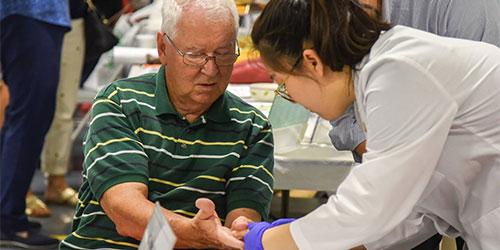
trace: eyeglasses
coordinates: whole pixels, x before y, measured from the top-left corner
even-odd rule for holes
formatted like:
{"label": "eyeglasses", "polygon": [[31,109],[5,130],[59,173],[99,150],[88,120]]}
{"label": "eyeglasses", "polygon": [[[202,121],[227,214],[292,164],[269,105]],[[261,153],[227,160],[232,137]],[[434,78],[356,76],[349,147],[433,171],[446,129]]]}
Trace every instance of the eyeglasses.
{"label": "eyeglasses", "polygon": [[296,61],[292,67],[289,74],[279,83],[277,89],[274,91],[276,95],[278,95],[288,101],[295,103],[295,102],[289,94],[287,89],[286,86],[286,82],[290,76],[299,64],[302,58],[301,55]]}
{"label": "eyeglasses", "polygon": [[227,66],[231,65],[235,63],[240,54],[240,49],[237,40],[235,42],[236,46],[235,53],[221,54],[215,54],[214,56],[210,56],[206,54],[199,54],[191,52],[184,52],[179,49],[174,43],[170,37],[164,32],[164,35],[172,46],[174,47],[179,55],[183,57],[183,62],[188,65],[201,67],[205,65],[210,59],[213,59],[216,65],[221,66]]}
{"label": "eyeglasses", "polygon": [[275,94],[283,98],[288,101],[293,102],[295,102],[289,94],[285,84],[288,79],[290,75],[287,75],[285,79],[280,83],[278,85],[277,89],[274,90]]}

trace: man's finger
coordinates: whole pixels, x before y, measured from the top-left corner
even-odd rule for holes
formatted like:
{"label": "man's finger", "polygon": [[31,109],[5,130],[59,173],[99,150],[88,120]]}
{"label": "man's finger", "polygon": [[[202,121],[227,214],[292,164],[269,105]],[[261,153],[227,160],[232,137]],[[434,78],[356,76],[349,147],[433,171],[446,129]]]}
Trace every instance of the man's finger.
{"label": "man's finger", "polygon": [[244,216],[239,216],[239,217],[235,219],[231,225],[231,230],[235,230],[239,231],[248,229],[248,223],[254,222],[253,221]]}
{"label": "man's finger", "polygon": [[228,228],[221,226],[218,230],[217,232],[219,241],[225,245],[225,246],[237,249],[242,249],[244,248],[244,244],[243,241],[239,240],[233,236],[229,228]]}
{"label": "man's finger", "polygon": [[215,208],[215,204],[210,200],[206,198],[200,198],[198,199],[197,199],[195,204],[196,206],[199,210],[195,217],[195,219],[205,220],[208,219],[213,216],[216,216]]}
{"label": "man's finger", "polygon": [[245,230],[232,230],[232,233],[233,237],[234,237],[240,240],[243,240],[245,235],[247,234],[249,230],[247,229]]}

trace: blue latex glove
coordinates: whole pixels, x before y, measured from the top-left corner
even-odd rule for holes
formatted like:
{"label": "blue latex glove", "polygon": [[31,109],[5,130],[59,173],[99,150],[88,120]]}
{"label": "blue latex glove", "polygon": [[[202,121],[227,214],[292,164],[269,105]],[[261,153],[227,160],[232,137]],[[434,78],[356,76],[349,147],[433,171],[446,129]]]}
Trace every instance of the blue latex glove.
{"label": "blue latex glove", "polygon": [[271,223],[267,222],[262,222],[252,223],[248,223],[249,231],[244,237],[244,244],[245,242],[244,249],[247,250],[263,250],[262,239],[264,232],[268,229],[284,224],[290,223],[296,219],[290,218],[284,218],[275,221]]}

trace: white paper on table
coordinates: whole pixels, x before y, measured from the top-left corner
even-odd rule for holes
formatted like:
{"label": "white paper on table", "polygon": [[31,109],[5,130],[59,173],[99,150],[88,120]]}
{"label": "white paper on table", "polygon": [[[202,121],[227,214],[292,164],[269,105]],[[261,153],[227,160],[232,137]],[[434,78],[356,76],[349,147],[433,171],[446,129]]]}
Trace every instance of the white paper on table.
{"label": "white paper on table", "polygon": [[158,53],[156,48],[143,48],[127,47],[115,46],[113,49],[113,62],[120,64],[120,63],[127,64],[142,64],[147,63],[147,59],[148,55],[152,57],[157,58],[158,57]]}
{"label": "white paper on table", "polygon": [[161,207],[157,201],[152,215],[149,221],[143,236],[142,240],[138,249],[141,250],[169,250],[173,249],[177,238],[174,233],[163,214]]}
{"label": "white paper on table", "polygon": [[239,97],[243,99],[251,98],[250,85],[246,84],[229,84],[227,88],[227,90]]}

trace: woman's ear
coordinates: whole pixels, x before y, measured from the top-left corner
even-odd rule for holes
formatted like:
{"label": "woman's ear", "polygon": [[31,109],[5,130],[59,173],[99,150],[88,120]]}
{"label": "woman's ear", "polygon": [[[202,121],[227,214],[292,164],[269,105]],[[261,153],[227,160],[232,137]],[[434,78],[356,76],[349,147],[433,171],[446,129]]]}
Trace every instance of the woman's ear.
{"label": "woman's ear", "polygon": [[323,76],[325,72],[324,71],[324,65],[316,51],[312,49],[308,49],[304,50],[302,55],[303,57],[303,65],[305,69],[306,69],[314,75]]}

